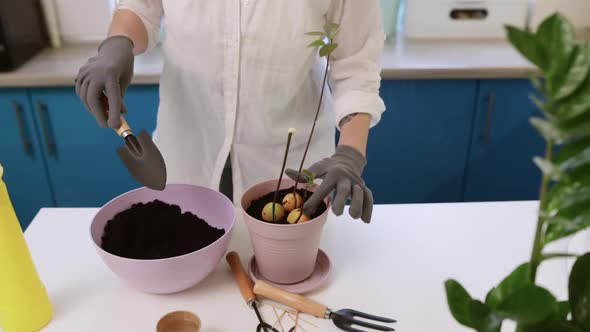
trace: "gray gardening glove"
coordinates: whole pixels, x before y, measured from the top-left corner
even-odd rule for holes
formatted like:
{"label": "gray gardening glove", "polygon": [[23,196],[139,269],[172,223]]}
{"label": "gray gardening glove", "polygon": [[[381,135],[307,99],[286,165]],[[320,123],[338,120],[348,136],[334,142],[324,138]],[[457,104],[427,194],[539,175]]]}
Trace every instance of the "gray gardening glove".
{"label": "gray gardening glove", "polygon": [[[123,107],[123,96],[131,81],[133,74],[134,59],[133,48],[133,42],[128,37],[122,36],[113,36],[104,40],[98,48],[98,54],[88,60],[86,64],[82,66],[76,78],[76,92],[79,96],[88,110],[93,114],[101,127],[119,128],[120,124],[120,114]],[[106,111],[102,106],[101,98],[104,91],[108,97],[108,122]]]}
{"label": "gray gardening glove", "polygon": [[[373,206],[373,197],[370,189],[366,187],[361,175],[366,164],[366,159],[357,149],[344,145],[339,145],[336,149],[335,153],[332,157],[324,159],[312,165],[309,169],[316,177],[323,180],[317,189],[304,204],[304,213],[311,216],[317,209],[325,197],[331,194],[332,190],[336,190],[336,194],[332,204],[332,210],[338,216],[343,214],[344,206],[350,197],[351,203],[349,214],[355,219],[361,218],[366,223],[370,223]],[[298,172],[292,169],[288,169],[284,172],[292,179],[297,181],[298,176]],[[298,182],[305,182],[305,178],[302,173]]]}

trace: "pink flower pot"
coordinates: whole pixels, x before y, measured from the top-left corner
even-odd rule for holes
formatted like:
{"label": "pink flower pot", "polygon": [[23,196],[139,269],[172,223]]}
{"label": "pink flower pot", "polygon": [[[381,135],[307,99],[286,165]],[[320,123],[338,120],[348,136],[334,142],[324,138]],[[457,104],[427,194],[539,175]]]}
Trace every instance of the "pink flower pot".
{"label": "pink flower pot", "polygon": [[[252,201],[261,197],[275,190],[278,179],[260,183],[248,189],[244,194],[241,201],[242,211],[250,237],[259,271],[264,278],[275,283],[286,284],[293,284],[303,281],[313,273],[317,257],[323,228],[327,220],[330,202],[329,197],[325,199],[328,209],[318,217],[303,223],[291,225],[273,224],[252,217],[246,212]],[[281,189],[291,188],[295,182],[287,178],[282,180]]]}

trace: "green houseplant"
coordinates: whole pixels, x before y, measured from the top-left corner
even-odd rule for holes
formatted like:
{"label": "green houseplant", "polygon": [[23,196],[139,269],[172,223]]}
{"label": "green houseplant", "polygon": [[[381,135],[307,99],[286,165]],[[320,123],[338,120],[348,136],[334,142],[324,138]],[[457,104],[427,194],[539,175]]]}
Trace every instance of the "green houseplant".
{"label": "green houseplant", "polygon": [[590,226],[590,43],[576,41],[574,27],[561,14],[555,14],[544,21],[534,33],[510,26],[506,27],[508,39],[515,48],[538,68],[543,77],[531,79],[541,97],[531,97],[543,116],[531,118],[531,123],[546,140],[546,156],[533,159],[543,173],[537,227],[530,261],[518,266],[510,275],[489,291],[484,301],[473,299],[465,289],[455,280],[448,280],[445,285],[450,312],[458,322],[479,332],[500,332],[505,319],[517,322],[517,332],[590,332],[590,253],[577,257],[569,277],[569,299],[560,302],[547,290],[535,284],[538,267],[546,260],[570,257],[567,253],[545,253],[546,244],[575,234]]}

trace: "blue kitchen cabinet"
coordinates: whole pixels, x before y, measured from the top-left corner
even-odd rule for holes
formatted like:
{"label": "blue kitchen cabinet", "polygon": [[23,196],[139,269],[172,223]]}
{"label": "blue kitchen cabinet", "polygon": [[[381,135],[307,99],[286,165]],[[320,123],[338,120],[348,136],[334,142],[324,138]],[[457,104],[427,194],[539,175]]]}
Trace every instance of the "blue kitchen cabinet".
{"label": "blue kitchen cabinet", "polygon": [[[31,101],[36,111],[36,118],[45,150],[49,175],[55,195],[57,206],[66,207],[100,206],[120,194],[141,186],[128,172],[116,153],[116,149],[124,145],[124,141],[111,129],[99,127],[95,119],[85,108],[72,87],[36,89],[31,90]],[[151,133],[155,127],[159,96],[157,86],[133,86],[128,89],[124,100],[129,111],[125,118],[137,134],[142,128]]]}
{"label": "blue kitchen cabinet", "polygon": [[364,175],[367,185],[372,189],[376,203],[406,203],[451,202],[461,201],[463,197],[464,176],[470,141],[476,94],[477,82],[473,80],[432,80],[400,81],[391,80],[382,82],[381,94],[387,108],[380,123],[371,130],[367,154],[368,163]]}
{"label": "blue kitchen cabinet", "polygon": [[54,206],[55,204],[47,174],[44,156],[37,133],[33,115],[26,89],[2,89],[0,93],[0,161],[4,169],[4,180],[7,186],[11,200],[23,229],[27,227],[40,208]]}
{"label": "blue kitchen cabinet", "polygon": [[534,115],[541,116],[540,111],[535,107],[529,97],[535,92],[532,84],[527,80],[516,79],[512,80],[485,80],[480,82],[477,105],[477,114],[475,119],[468,167],[466,176],[465,201],[488,201],[533,200],[538,198],[538,192],[542,173],[537,169],[532,160],[534,156],[543,154],[544,148],[544,140],[529,123],[529,118]]}

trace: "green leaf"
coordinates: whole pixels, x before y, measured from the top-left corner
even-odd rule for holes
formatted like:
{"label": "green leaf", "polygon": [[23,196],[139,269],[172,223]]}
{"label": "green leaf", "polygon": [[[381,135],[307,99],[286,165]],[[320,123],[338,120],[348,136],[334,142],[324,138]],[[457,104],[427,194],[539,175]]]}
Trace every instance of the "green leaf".
{"label": "green leaf", "polygon": [[474,328],[479,332],[501,332],[502,322],[503,322],[502,318],[493,313],[490,308],[480,301],[476,300],[471,300],[469,306],[469,310],[471,318],[475,326]]}
{"label": "green leaf", "polygon": [[556,310],[549,318],[550,321],[566,321],[568,316],[570,312],[570,305],[569,301],[562,301],[557,303],[557,308]]}
{"label": "green leaf", "polygon": [[307,169],[302,170],[302,172],[305,177],[307,183],[312,185],[315,180],[315,174],[311,171]]}
{"label": "green leaf", "polygon": [[497,309],[500,304],[508,297],[524,287],[528,285],[532,284],[529,279],[530,271],[530,263],[526,263],[519,266],[496,287],[487,294],[485,303],[492,309]]}
{"label": "green leaf", "polygon": [[325,42],[323,40],[319,39],[319,40],[314,41],[310,43],[307,47],[319,47],[325,45]]}
{"label": "green leaf", "polygon": [[586,331],[590,330],[590,252],[577,260],[572,269],[569,280],[569,297],[572,313],[573,321],[584,328]]}
{"label": "green leaf", "polygon": [[557,13],[544,20],[539,27],[536,35],[541,44],[546,48],[548,57],[554,61],[556,57],[561,58],[560,60],[567,58],[572,51],[576,42],[575,29],[573,25],[561,14]]}
{"label": "green leaf", "polygon": [[586,80],[590,71],[590,48],[583,46],[576,46],[574,50],[573,61],[567,73],[564,77],[562,82],[560,82],[558,87],[554,87],[558,90],[555,92],[553,98],[556,100],[561,100],[573,94]]}
{"label": "green leaf", "polygon": [[541,118],[536,117],[532,117],[529,121],[539,132],[546,140],[551,140],[555,141],[559,143],[563,142],[566,137],[566,135],[560,128],[556,126],[551,122]]}
{"label": "green leaf", "polygon": [[538,91],[546,95],[547,93],[545,83],[545,81],[540,78],[532,76],[531,78],[530,76],[530,80],[534,88]]}
{"label": "green leaf", "polygon": [[570,322],[564,321],[548,321],[533,325],[524,326],[522,330],[524,332],[583,332],[585,331],[578,327],[574,324]]}
{"label": "green leaf", "polygon": [[518,290],[506,298],[499,306],[496,311],[500,316],[511,319],[519,323],[526,324],[534,324],[547,319],[556,309],[557,304],[554,296],[548,290],[532,284]]}
{"label": "green leaf", "polygon": [[586,91],[590,91],[590,79],[584,85],[583,91],[578,92],[573,96],[572,96],[559,108],[557,113],[561,122],[562,122],[567,126],[568,122],[573,120],[574,121],[578,120],[579,117],[585,114],[590,112],[590,94]]}
{"label": "green leaf", "polygon": [[527,59],[544,71],[548,69],[548,58],[545,50],[542,44],[536,35],[512,26],[507,26],[507,36],[512,45]]}
{"label": "green leaf", "polygon": [[[564,215],[569,217],[580,213],[590,205],[590,181],[586,180],[579,180],[581,181],[560,183],[552,188],[551,189],[548,194],[548,211],[551,216],[555,216]],[[571,210],[575,208],[575,212]]]}
{"label": "green leaf", "polygon": [[338,44],[336,43],[331,43],[325,45],[320,48],[320,52],[319,53],[321,57],[329,56],[338,46]]}
{"label": "green leaf", "polygon": [[533,160],[534,162],[544,175],[549,177],[552,180],[557,181],[561,179],[563,175],[563,173],[558,166],[554,164],[550,161],[546,159],[539,157],[535,157]]}
{"label": "green leaf", "polygon": [[552,55],[558,54],[562,54],[571,50],[576,42],[575,27],[570,23],[566,17],[559,13],[556,13],[543,21],[539,27],[536,34],[541,42],[549,48]]}
{"label": "green leaf", "polygon": [[590,165],[590,145],[583,150],[573,155],[568,159],[565,160],[559,164],[560,169],[564,172],[569,172],[585,166]]}
{"label": "green leaf", "polygon": [[326,25],[325,23],[324,29],[326,33],[326,36],[331,40],[335,38],[339,31],[341,30],[340,25],[339,25],[335,23],[327,23]]}
{"label": "green leaf", "polygon": [[580,139],[576,141],[570,142],[563,146],[561,148],[554,158],[554,162],[557,164],[562,164],[568,160],[574,157],[583,153],[590,145],[590,137],[585,137],[587,138]]}
{"label": "green leaf", "polygon": [[317,31],[312,31],[314,32],[309,32],[305,33],[305,35],[314,36],[325,36],[325,32]]}
{"label": "green leaf", "polygon": [[549,219],[549,224],[546,231],[545,240],[545,244],[549,243],[574,234],[590,226],[590,208],[587,208],[584,212],[579,212],[576,210],[570,210],[569,214],[576,215],[572,217],[559,216]]}
{"label": "green leaf", "polygon": [[460,283],[454,280],[446,280],[445,285],[448,305],[451,312],[456,321],[465,326],[476,329],[476,327],[471,311],[471,306],[472,298]]}

